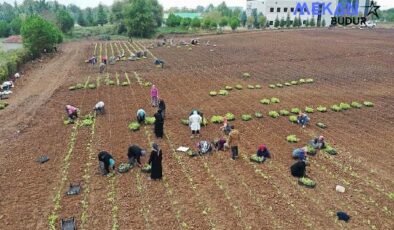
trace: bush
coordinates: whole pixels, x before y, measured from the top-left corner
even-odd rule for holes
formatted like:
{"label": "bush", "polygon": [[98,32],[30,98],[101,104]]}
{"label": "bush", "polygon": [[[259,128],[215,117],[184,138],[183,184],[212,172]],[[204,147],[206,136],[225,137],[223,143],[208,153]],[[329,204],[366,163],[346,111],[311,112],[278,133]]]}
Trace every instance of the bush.
{"label": "bush", "polygon": [[340,103],[340,105],[339,105],[342,110],[347,110],[351,108],[351,106],[347,103]]}
{"label": "bush", "polygon": [[363,106],[361,104],[355,101],[354,100],[351,104],[351,107],[356,108],[360,108]]}
{"label": "bush", "polygon": [[343,109],[338,105],[334,104],[331,108],[332,110],[336,112],[339,112]]}
{"label": "bush", "polygon": [[317,111],[322,112],[322,113],[327,112],[327,108],[323,106],[318,105],[320,106],[317,107]]}
{"label": "bush", "polygon": [[146,117],[145,120],[145,124],[148,125],[153,125],[155,122],[155,117]]}
{"label": "bush", "polygon": [[309,113],[313,113],[314,111],[315,110],[311,107],[307,107],[309,106],[305,107],[305,112]]}
{"label": "bush", "polygon": [[265,98],[259,101],[261,102],[259,103],[267,105],[271,103],[270,99]]}
{"label": "bush", "polygon": [[297,123],[297,116],[291,115],[293,116],[289,116],[289,121],[293,123]]}

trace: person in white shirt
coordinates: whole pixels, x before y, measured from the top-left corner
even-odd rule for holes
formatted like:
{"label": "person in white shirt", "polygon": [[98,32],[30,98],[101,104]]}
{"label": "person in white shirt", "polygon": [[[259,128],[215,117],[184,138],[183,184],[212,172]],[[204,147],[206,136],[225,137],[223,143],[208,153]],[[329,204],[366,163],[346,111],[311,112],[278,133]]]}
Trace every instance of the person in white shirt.
{"label": "person in white shirt", "polygon": [[105,110],[105,108],[104,110],[105,105],[103,101],[99,101],[95,106],[93,110],[97,113],[100,114],[104,114]]}
{"label": "person in white shirt", "polygon": [[18,72],[17,73],[16,72],[14,76],[17,80],[17,78],[20,78],[20,74]]}

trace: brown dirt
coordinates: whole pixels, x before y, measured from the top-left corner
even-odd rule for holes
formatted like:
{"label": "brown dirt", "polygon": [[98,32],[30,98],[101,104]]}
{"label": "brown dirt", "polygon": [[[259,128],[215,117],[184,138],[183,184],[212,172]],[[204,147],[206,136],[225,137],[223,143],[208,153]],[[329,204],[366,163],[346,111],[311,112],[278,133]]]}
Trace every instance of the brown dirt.
{"label": "brown dirt", "polygon": [[[16,91],[9,100],[10,106],[0,113],[2,143],[1,160],[0,221],[4,229],[44,229],[48,227],[48,217],[55,209],[58,219],[75,216],[80,227],[83,213],[87,213],[85,229],[109,229],[117,225],[122,229],[212,229],[393,229],[394,204],[387,194],[394,191],[392,154],[394,145],[389,141],[393,133],[393,70],[394,30],[345,30],[337,29],[278,32],[257,32],[216,36],[210,35],[202,37],[218,47],[194,46],[190,52],[187,48],[166,47],[151,49],[153,55],[166,60],[166,68],[160,69],[152,65],[153,57],[135,62],[123,62],[108,66],[107,72],[116,83],[115,73],[119,74],[120,83],[126,80],[125,72],[131,81],[131,86],[106,86],[103,77],[82,61],[93,52],[94,44],[86,42],[64,44],[57,57],[26,66],[26,73],[17,85]],[[241,132],[240,160],[231,161],[227,151],[199,158],[191,158],[175,151],[180,144],[194,147],[197,140],[190,140],[190,129],[180,124],[180,118],[186,118],[192,108],[200,108],[207,117],[233,112],[238,118],[233,123]],[[127,161],[127,148],[132,142],[147,148],[152,140],[158,142],[164,153],[164,180],[160,182],[150,181],[137,168],[109,179],[98,174],[96,155],[100,150],[110,150],[118,164]],[[135,74],[156,84],[167,104],[166,139],[156,140],[149,125],[136,132],[130,132],[126,125],[134,119],[137,108],[144,108],[151,116],[155,111],[149,104],[149,89],[138,85]],[[303,145],[314,136],[321,134],[340,152],[337,156],[329,156],[322,152],[311,158],[307,174],[319,184],[314,190],[300,187],[289,172],[292,149]],[[369,100],[376,104],[373,108],[354,109],[339,113],[332,112],[311,114],[312,124],[305,129],[290,123],[287,117],[268,118],[268,111],[299,107],[324,105],[329,107],[334,103]],[[62,125],[63,107],[66,103],[75,104],[86,114],[99,99],[106,103],[107,114],[97,118],[95,128],[78,128],[77,138],[67,168],[63,171],[72,128]],[[261,142],[267,144],[274,158],[260,165],[249,162],[248,158]],[[303,76],[314,78],[315,83],[269,90],[268,84],[297,80]],[[209,97],[209,91],[242,83],[244,90],[232,90],[228,96]],[[96,90],[69,91],[67,86],[88,80],[92,83],[101,82]],[[84,191],[80,196],[68,197],[63,194],[71,182],[82,182]],[[210,124],[202,130],[203,139],[209,140],[220,136],[219,125]],[[253,114],[257,111],[263,112],[265,118],[244,122],[240,120],[241,114]],[[353,217],[349,223],[337,222],[335,215],[336,211],[346,211]],[[277,96],[282,102],[272,105],[261,105],[258,100]],[[150,41],[142,41],[132,46],[117,41],[118,47],[133,50]],[[35,158],[45,154],[50,157],[50,161],[41,166],[34,162]],[[286,143],[285,136],[295,134],[302,140],[297,144]],[[57,191],[61,191],[60,208],[56,211],[54,199]],[[344,194],[335,193],[336,184],[344,185],[347,189]],[[319,120],[330,127],[324,131],[313,125]],[[249,84],[261,84],[263,88],[252,90],[245,88]],[[243,72],[250,72],[252,77],[246,80],[240,79]],[[112,52],[108,43],[101,52]],[[66,174],[65,184],[60,183]]]}

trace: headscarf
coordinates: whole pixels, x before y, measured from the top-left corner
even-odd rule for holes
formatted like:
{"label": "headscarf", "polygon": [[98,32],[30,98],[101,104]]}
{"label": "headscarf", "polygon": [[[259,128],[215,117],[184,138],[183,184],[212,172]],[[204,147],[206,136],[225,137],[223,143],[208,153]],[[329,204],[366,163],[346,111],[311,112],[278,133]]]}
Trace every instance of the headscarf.
{"label": "headscarf", "polygon": [[152,144],[152,149],[155,151],[159,152],[159,150],[160,150],[158,145],[155,143]]}
{"label": "headscarf", "polygon": [[114,166],[115,164],[115,160],[111,158],[110,160],[109,158],[109,164],[110,166]]}
{"label": "headscarf", "polygon": [[197,110],[194,110],[193,113],[193,115],[198,115],[198,114]]}
{"label": "headscarf", "polygon": [[319,136],[318,140],[319,139],[321,141],[325,140],[324,139],[324,136]]}
{"label": "headscarf", "polygon": [[266,150],[266,145],[262,144],[260,146],[259,144],[258,150],[262,151]]}

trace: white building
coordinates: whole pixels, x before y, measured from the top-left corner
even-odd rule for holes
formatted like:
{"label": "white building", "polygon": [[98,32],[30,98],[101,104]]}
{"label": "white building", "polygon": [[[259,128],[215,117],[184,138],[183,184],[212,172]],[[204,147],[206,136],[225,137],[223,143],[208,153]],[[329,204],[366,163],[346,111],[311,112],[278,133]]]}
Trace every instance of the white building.
{"label": "white building", "polygon": [[[320,15],[315,15],[314,18],[316,20],[316,24],[325,20],[326,26],[329,26],[331,22],[331,18],[335,12],[338,4],[338,0],[329,0],[325,1],[313,0],[247,0],[246,12],[247,16],[252,15],[253,10],[256,9],[258,14],[261,12],[267,18],[267,22],[271,28],[274,24],[276,18],[286,20],[288,13],[290,17],[292,23],[295,17],[301,17],[301,21],[305,24],[306,20],[311,20],[312,16],[312,3],[320,2],[317,9],[319,13],[321,11]],[[365,8],[364,6],[369,4],[369,0],[359,0],[358,12],[364,15]],[[293,11],[297,11],[297,5],[298,3],[303,7],[305,3],[309,11],[309,16],[304,7],[301,8],[305,10],[303,15],[298,11],[295,16]],[[330,11],[327,10],[327,5],[330,4],[328,8]],[[330,10],[332,13],[331,15]]]}

